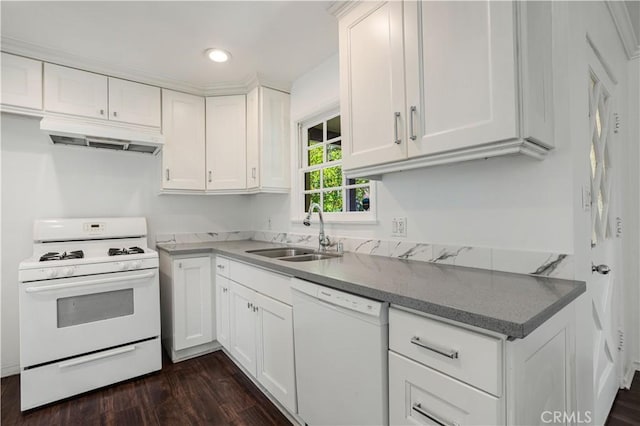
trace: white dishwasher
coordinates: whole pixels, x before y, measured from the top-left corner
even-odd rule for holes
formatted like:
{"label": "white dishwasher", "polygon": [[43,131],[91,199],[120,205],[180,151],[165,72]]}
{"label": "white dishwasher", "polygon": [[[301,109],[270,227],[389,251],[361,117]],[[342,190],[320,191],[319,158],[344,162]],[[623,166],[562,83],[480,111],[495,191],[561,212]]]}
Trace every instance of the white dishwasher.
{"label": "white dishwasher", "polygon": [[299,415],[309,425],[388,425],[388,305],[294,278],[292,285],[296,376]]}

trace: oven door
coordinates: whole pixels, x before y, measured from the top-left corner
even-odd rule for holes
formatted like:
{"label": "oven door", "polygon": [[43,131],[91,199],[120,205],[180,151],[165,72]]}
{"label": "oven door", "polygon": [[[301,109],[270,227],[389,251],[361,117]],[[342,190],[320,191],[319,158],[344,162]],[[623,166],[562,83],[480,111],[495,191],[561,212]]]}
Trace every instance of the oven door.
{"label": "oven door", "polygon": [[20,355],[22,368],[28,367],[148,338],[159,336],[160,329],[158,269],[150,269],[21,283],[20,288]]}

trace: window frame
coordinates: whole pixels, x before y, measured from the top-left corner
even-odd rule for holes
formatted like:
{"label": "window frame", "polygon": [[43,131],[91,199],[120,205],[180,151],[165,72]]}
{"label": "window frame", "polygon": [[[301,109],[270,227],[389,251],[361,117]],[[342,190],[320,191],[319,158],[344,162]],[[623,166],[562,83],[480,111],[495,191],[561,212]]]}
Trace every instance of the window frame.
{"label": "window frame", "polygon": [[[293,192],[291,212],[292,216],[292,222],[302,222],[307,213],[308,205],[303,210],[299,207],[305,204],[305,195],[310,192],[323,193],[341,190],[343,199],[343,208],[347,199],[346,191],[360,187],[369,187],[369,211],[357,212],[359,211],[323,212],[325,222],[330,223],[368,224],[377,223],[376,207],[377,203],[376,182],[371,180],[366,184],[348,184],[342,170],[342,176],[343,180],[340,186],[325,189],[322,182],[320,189],[312,191],[305,191],[305,172],[338,166],[342,166],[342,159],[311,166],[307,166],[307,139],[308,135],[307,130],[336,116],[341,115],[339,106],[334,105],[303,118],[296,120],[294,125],[295,131],[294,151],[293,172],[295,177],[292,187]],[[344,141],[344,128],[341,136],[326,141],[326,127],[325,125],[323,141],[316,146],[328,145],[339,140]],[[325,160],[326,151],[323,147],[323,160]]]}

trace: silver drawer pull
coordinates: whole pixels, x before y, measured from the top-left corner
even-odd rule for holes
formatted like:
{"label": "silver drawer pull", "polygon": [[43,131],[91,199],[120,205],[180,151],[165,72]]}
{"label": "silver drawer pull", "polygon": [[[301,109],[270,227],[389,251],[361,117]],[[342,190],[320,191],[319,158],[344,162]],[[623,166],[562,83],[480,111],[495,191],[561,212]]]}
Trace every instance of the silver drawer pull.
{"label": "silver drawer pull", "polygon": [[411,343],[444,356],[453,359],[458,359],[459,357],[458,351],[453,349],[449,349],[443,348],[433,344],[424,342],[418,337],[411,337]]}
{"label": "silver drawer pull", "polygon": [[432,421],[441,426],[458,426],[458,423],[452,422],[445,420],[427,412],[422,408],[420,403],[415,403],[412,407],[413,410]]}

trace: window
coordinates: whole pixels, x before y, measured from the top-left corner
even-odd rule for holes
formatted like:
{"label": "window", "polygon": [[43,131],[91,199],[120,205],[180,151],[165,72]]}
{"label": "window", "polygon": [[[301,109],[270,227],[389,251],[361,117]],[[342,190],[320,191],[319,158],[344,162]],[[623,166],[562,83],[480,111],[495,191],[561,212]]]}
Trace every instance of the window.
{"label": "window", "polygon": [[299,212],[307,211],[310,203],[318,203],[329,218],[358,220],[362,219],[366,220],[372,218],[372,186],[368,179],[346,179],[342,170],[342,139],[340,115],[335,111],[301,124],[300,129],[301,152],[300,171],[301,191],[302,195],[299,201]]}

